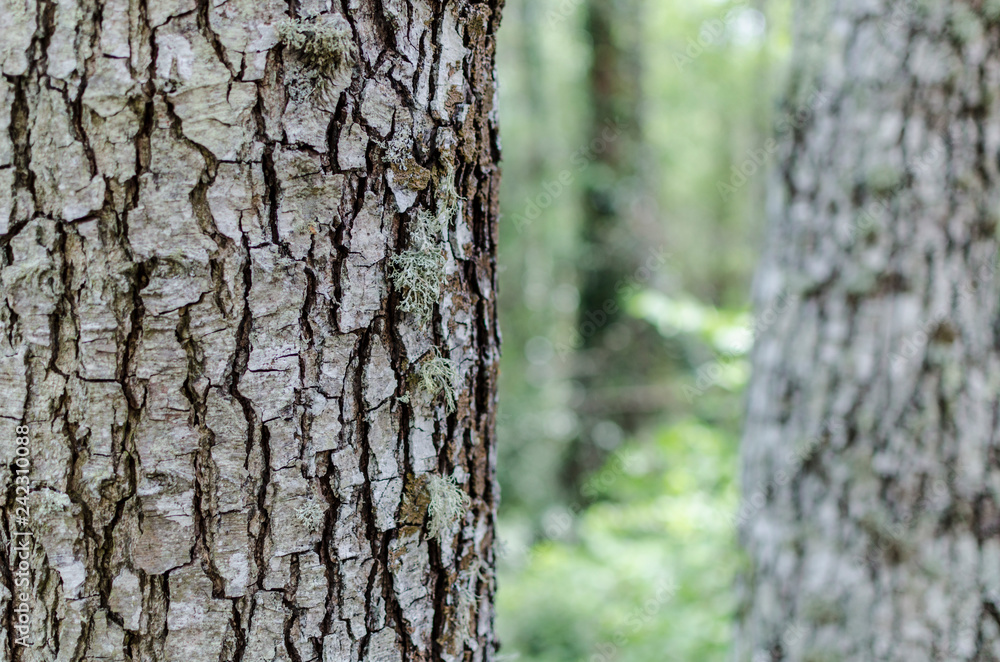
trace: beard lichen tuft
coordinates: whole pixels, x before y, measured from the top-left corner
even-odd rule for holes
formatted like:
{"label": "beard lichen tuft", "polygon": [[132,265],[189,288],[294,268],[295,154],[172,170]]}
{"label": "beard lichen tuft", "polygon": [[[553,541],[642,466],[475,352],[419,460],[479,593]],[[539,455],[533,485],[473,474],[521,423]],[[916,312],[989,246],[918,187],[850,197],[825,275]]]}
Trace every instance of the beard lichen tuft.
{"label": "beard lichen tuft", "polygon": [[311,499],[295,511],[296,518],[310,531],[314,531],[320,528],[323,523],[325,516],[324,508],[316,501]]}
{"label": "beard lichen tuft", "polygon": [[470,498],[459,486],[454,476],[448,476],[428,475],[426,486],[429,499],[428,508],[428,535],[443,545],[444,537],[450,527],[464,515],[470,504]]}
{"label": "beard lichen tuft", "polygon": [[439,248],[429,248],[421,250],[416,249],[407,251],[392,257],[390,274],[394,287],[402,292],[401,311],[413,314],[419,325],[430,321],[434,305],[439,300],[441,288],[444,282],[445,259]]}
{"label": "beard lichen tuft", "polygon": [[[437,195],[434,204],[435,211],[423,210],[418,213],[409,230],[411,248],[391,258],[389,275],[395,288],[401,291],[402,297],[400,309],[414,315],[418,324],[424,324],[430,321],[435,303],[439,301],[442,287],[445,281],[446,258],[442,251],[442,236],[459,210],[460,198],[454,184],[454,167],[449,167],[443,176],[433,175]],[[412,159],[402,149],[389,143],[386,147],[386,162],[398,168]],[[413,170],[420,179],[413,188],[422,190],[427,184],[427,171],[413,162]]]}
{"label": "beard lichen tuft", "polygon": [[473,615],[479,603],[478,588],[478,581],[487,579],[483,572],[482,560],[476,559],[469,568],[461,572],[458,577],[455,586],[454,616],[453,620],[455,636],[455,644],[461,646],[476,640],[475,625]]}
{"label": "beard lichen tuft", "polygon": [[450,359],[440,356],[435,349],[434,355],[422,362],[419,367],[417,373],[419,380],[419,388],[435,397],[439,394],[443,394],[449,414],[454,412],[456,408],[456,396],[455,383],[458,377],[458,373],[454,364]]}
{"label": "beard lichen tuft", "polygon": [[458,210],[459,205],[459,201],[466,199],[459,195],[454,183],[455,177],[455,169],[453,165],[449,165],[440,176],[435,176],[434,180],[437,190],[437,205],[438,215],[446,225]]}
{"label": "beard lichen tuft", "polygon": [[280,42],[293,51],[303,66],[303,71],[300,75],[306,79],[297,82],[311,88],[313,93],[325,91],[331,80],[349,68],[357,58],[357,52],[350,26],[344,18],[338,15],[331,15],[322,18],[284,19],[276,25],[276,33]]}
{"label": "beard lichen tuft", "polygon": [[434,305],[439,301],[441,290],[445,280],[445,257],[440,246],[436,242],[444,227],[442,217],[422,210],[418,215],[411,233],[412,248],[392,257],[390,263],[390,277],[395,288],[403,293],[400,308],[404,312],[413,314],[418,324],[424,324],[431,319]]}

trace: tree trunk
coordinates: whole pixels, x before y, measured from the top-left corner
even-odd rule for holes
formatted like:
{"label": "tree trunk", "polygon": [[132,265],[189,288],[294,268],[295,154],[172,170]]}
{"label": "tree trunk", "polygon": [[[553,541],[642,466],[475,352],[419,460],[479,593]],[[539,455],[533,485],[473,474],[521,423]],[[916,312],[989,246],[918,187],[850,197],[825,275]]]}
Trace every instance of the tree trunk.
{"label": "tree trunk", "polygon": [[[622,330],[621,290],[634,280],[634,274],[649,248],[635,211],[641,188],[638,174],[642,135],[641,61],[642,3],[636,0],[586,0],[586,28],[591,41],[591,59],[588,78],[587,100],[592,109],[582,159],[587,170],[582,180],[581,253],[578,265],[580,295],[573,346],[575,375],[588,391],[634,383],[649,365],[649,357],[642,352],[608,351],[607,336],[633,332]],[[581,434],[571,442],[564,470],[564,479],[568,492],[575,495],[587,474],[600,468],[610,444],[594,431],[602,422],[632,429],[626,413],[615,411],[598,414],[579,408]]]}
{"label": "tree trunk", "polygon": [[14,541],[0,581],[3,639],[0,660],[302,661],[491,660],[496,647],[492,628],[496,370],[499,362],[495,262],[499,146],[495,118],[494,40],[503,1],[345,0],[338,2],[259,0],[5,0],[0,11],[0,296],[0,446],[4,536]]}
{"label": "tree trunk", "polygon": [[778,176],[772,182],[770,244],[755,283],[758,333],[743,449],[743,504],[738,518],[750,560],[737,660],[999,660],[1000,656],[1000,476],[998,469],[1000,362],[1000,280],[996,277],[1000,139],[1000,26],[995,3],[879,3],[825,0],[801,5],[796,22],[791,91],[780,127],[786,128]]}

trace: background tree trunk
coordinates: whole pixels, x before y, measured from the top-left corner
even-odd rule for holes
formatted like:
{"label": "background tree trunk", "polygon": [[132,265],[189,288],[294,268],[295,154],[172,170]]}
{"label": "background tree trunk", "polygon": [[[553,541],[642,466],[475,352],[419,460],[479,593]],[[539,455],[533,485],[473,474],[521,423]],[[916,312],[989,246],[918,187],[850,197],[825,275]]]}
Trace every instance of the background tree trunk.
{"label": "background tree trunk", "polygon": [[[627,352],[608,350],[608,335],[631,335],[640,325],[632,325],[624,332],[621,289],[623,283],[630,283],[649,252],[649,228],[641,225],[650,220],[638,214],[638,199],[645,191],[642,170],[642,2],[635,0],[587,0],[585,24],[591,43],[591,60],[587,79],[590,114],[586,135],[582,184],[581,244],[578,265],[580,294],[574,350],[574,372],[587,391],[608,390],[642,381],[652,362],[643,351]],[[583,406],[576,411],[580,417],[580,435],[571,442],[563,476],[569,494],[576,494],[587,474],[600,468],[610,446],[594,428],[603,422],[634,431],[636,422],[628,411],[592,412]]]}
{"label": "background tree trunk", "polygon": [[[28,588],[15,588],[16,558],[3,564],[0,596],[3,630],[0,660],[370,661],[492,659],[495,386],[498,355],[495,261],[499,145],[494,104],[494,41],[502,2],[398,0],[287,3],[277,0],[5,0],[0,10],[0,280],[0,455],[5,537],[33,533]],[[452,491],[455,520],[428,521],[430,485],[449,491],[431,476],[453,475],[471,503],[461,515],[462,494]],[[20,447],[30,448],[30,517],[19,521],[17,459]],[[31,609],[27,637],[16,628],[21,603]],[[406,256],[421,258],[422,270],[404,269]]]}
{"label": "background tree trunk", "polygon": [[767,255],[755,282],[758,330],[743,452],[742,535],[751,560],[737,658],[743,660],[1000,660],[1000,473],[997,468],[1000,367],[1000,282],[996,277],[1000,100],[1000,28],[995,3],[881,3],[824,1],[799,5],[791,88],[782,121],[789,127],[772,193],[773,216]]}

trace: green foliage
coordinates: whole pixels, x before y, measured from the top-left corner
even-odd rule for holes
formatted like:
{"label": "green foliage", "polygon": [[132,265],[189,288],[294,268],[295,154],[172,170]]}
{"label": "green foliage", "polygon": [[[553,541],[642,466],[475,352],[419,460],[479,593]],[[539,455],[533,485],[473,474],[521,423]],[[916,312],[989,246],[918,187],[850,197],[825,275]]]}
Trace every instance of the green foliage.
{"label": "green foliage", "polygon": [[719,351],[742,355],[746,354],[752,342],[752,320],[748,312],[727,310],[704,304],[689,296],[670,297],[656,291],[645,291],[629,302],[629,309],[631,313],[650,322],[666,338],[682,333],[695,335]]}
{"label": "green foliage", "polygon": [[[762,32],[757,4],[742,0],[642,1],[643,184],[614,187],[612,205],[644,218],[662,236],[669,263],[652,274],[637,274],[610,304],[627,312],[628,324],[602,330],[607,346],[593,347],[628,369],[595,377],[587,356],[565,351],[582,315],[578,271],[581,261],[602,258],[584,251],[580,225],[583,185],[609,178],[588,156],[590,105],[587,70],[592,57],[586,19],[587,3],[556,0],[508,0],[498,48],[505,169],[501,191],[500,284],[504,345],[500,382],[499,473],[503,492],[499,531],[506,548],[499,579],[498,622],[504,654],[523,662],[728,660],[735,602],[734,578],[742,562],[730,520],[736,510],[736,447],[754,323],[748,313],[749,284],[760,241],[763,184],[777,152],[767,146],[769,133],[785,131],[791,122],[773,114],[771,101],[785,84],[790,2],[768,2],[766,32]],[[609,411],[601,442],[611,456],[576,492],[560,479],[573,469],[564,462],[581,431],[581,417]],[[641,417],[625,407],[652,400],[655,406]],[[750,157],[756,159],[750,176],[733,175]],[[633,420],[631,430],[613,424],[612,416]],[[670,360],[654,365],[646,357],[665,354]]]}
{"label": "green foliage", "polygon": [[500,579],[501,640],[523,660],[542,662],[575,662],[599,653],[622,662],[651,662],[663,660],[725,660],[731,637],[730,619],[736,604],[732,586],[740,560],[731,523],[737,501],[734,479],[735,438],[720,430],[691,420],[664,427],[650,442],[628,445],[604,469],[599,500],[580,514],[569,539],[539,542],[525,555],[507,554]]}

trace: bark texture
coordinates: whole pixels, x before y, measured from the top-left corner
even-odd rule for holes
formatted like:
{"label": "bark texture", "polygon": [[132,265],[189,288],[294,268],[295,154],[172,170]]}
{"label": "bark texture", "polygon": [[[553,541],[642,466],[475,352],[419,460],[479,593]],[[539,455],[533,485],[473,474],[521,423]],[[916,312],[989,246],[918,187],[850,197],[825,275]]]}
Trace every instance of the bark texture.
{"label": "bark texture", "polygon": [[[494,398],[498,357],[495,261],[499,146],[495,111],[494,42],[502,1],[372,0],[2,0],[0,14],[0,446],[4,534],[31,530],[30,646],[16,643],[13,561],[5,562],[0,579],[0,660],[282,661],[492,660],[493,653]],[[15,427],[27,426],[31,460],[30,523],[15,523]],[[430,479],[458,487],[429,535]],[[433,267],[420,283],[396,270],[402,255],[418,256]],[[437,287],[434,305],[412,313],[418,287]]]}
{"label": "bark texture", "polygon": [[[772,187],[769,250],[755,283],[758,329],[743,451],[742,537],[750,558],[737,658],[741,660],[1000,660],[1000,324],[1000,280],[996,277],[1000,142],[1000,8],[994,2],[873,2],[866,0],[825,0],[800,5],[796,20],[792,83],[786,109],[791,126]],[[809,102],[819,90],[823,103]]]}

